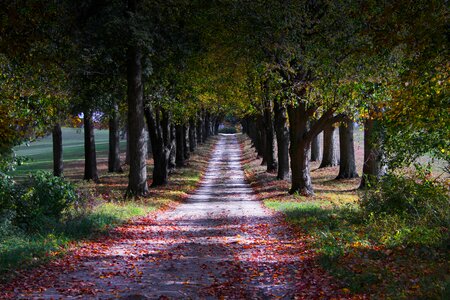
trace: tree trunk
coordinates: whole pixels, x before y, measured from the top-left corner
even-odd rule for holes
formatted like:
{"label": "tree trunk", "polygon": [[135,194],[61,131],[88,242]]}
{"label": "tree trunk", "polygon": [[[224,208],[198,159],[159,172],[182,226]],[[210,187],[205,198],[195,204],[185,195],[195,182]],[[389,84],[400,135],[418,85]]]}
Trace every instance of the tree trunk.
{"label": "tree trunk", "polygon": [[299,103],[296,107],[292,106],[288,106],[288,111],[290,127],[290,147],[289,151],[291,159],[291,168],[292,176],[290,194],[298,192],[300,194],[304,196],[309,196],[314,195],[310,174],[309,157],[311,142],[306,136],[308,130],[307,126],[308,116],[305,105],[303,103]]}
{"label": "tree trunk", "polygon": [[255,144],[258,155],[258,157],[262,157],[262,160],[261,165],[265,165],[266,163],[266,153],[265,155],[266,147],[266,136],[265,132],[264,119],[262,115],[258,115],[257,119],[256,120],[256,142]]}
{"label": "tree trunk", "polygon": [[320,145],[320,137],[321,137],[320,133],[313,138],[311,146],[311,161],[320,161],[321,156],[320,153],[321,148]]}
{"label": "tree trunk", "polygon": [[324,129],[323,140],[323,152],[322,161],[319,168],[331,167],[339,165],[339,159],[337,151],[336,138],[336,133],[337,129],[333,125],[329,125]]}
{"label": "tree trunk", "polygon": [[265,152],[267,168],[267,172],[274,172],[277,168],[277,163],[275,157],[274,131],[272,111],[272,104],[269,99],[265,99],[264,115],[265,135]]}
{"label": "tree trunk", "polygon": [[195,150],[197,143],[196,134],[195,121],[192,119],[190,119],[189,124],[189,133],[188,131],[189,137],[189,151],[191,152],[195,151]]}
{"label": "tree trunk", "polygon": [[363,173],[360,185],[361,189],[368,187],[373,184],[377,182],[386,172],[386,168],[383,164],[383,152],[381,147],[382,143],[382,130],[380,124],[374,119],[369,117],[365,122],[364,127],[364,154]]}
{"label": "tree trunk", "polygon": [[197,123],[197,143],[199,144],[203,144],[204,140],[203,130],[204,126],[203,123],[203,119],[201,114],[200,112],[199,117]]}
{"label": "tree trunk", "polygon": [[125,164],[128,165],[130,164],[130,147],[129,149],[130,142],[128,130],[128,128],[126,128],[126,151],[125,160]]}
{"label": "tree trunk", "polygon": [[185,165],[184,145],[184,137],[183,126],[181,125],[177,125],[175,126],[176,140],[176,167],[184,167]]}
{"label": "tree trunk", "polygon": [[219,127],[221,122],[220,121],[218,117],[217,117],[215,121],[214,128],[214,135],[218,135],[219,133]]}
{"label": "tree trunk", "polygon": [[339,173],[336,179],[346,179],[357,178],[358,176],[356,169],[355,155],[354,148],[354,124],[352,120],[347,120],[342,122],[339,128],[339,134],[340,156],[340,166]]}
{"label": "tree trunk", "polygon": [[169,132],[170,140],[169,149],[170,147],[169,166],[169,175],[176,167],[176,155],[177,151],[176,140],[176,130],[174,125],[173,124],[169,126],[170,130]]}
{"label": "tree trunk", "polygon": [[96,154],[94,133],[94,129],[91,112],[84,112],[84,136],[85,144],[84,142],[85,157],[85,161],[84,180],[92,180],[96,183],[98,180],[98,175],[96,158]]}
{"label": "tree trunk", "polygon": [[[127,51],[127,81],[128,89],[127,93],[128,103],[128,125],[130,160],[129,182],[127,187],[126,196],[142,196],[148,193],[147,177],[146,160],[147,154],[144,127],[144,114],[143,95],[141,55],[141,51],[136,46],[130,46]],[[132,13],[136,13],[136,1],[128,0],[129,9]]]}
{"label": "tree trunk", "polygon": [[189,159],[190,155],[190,149],[189,136],[189,132],[187,124],[182,126],[183,130],[183,141],[184,153],[184,157],[186,160]]}
{"label": "tree trunk", "polygon": [[53,175],[59,177],[63,176],[63,153],[62,136],[62,132],[61,128],[60,123],[56,123],[58,124],[55,124],[52,131],[53,153]]}
{"label": "tree trunk", "polygon": [[164,185],[168,184],[168,179],[169,169],[168,167],[170,152],[169,144],[170,146],[169,125],[169,116],[167,112],[157,109],[153,112],[149,102],[145,107],[145,113],[149,134],[151,141],[154,163],[152,183],[152,187]]}
{"label": "tree trunk", "polygon": [[280,103],[276,100],[274,103],[274,123],[276,135],[277,142],[278,156],[278,166],[277,179],[282,180],[288,178],[289,172],[289,130],[287,124],[287,114],[286,107]]}
{"label": "tree trunk", "polygon": [[118,110],[118,106],[115,102],[109,121],[109,142],[108,165],[108,172],[123,172],[120,164],[120,138],[119,125]]}
{"label": "tree trunk", "polygon": [[204,123],[203,134],[203,141],[206,141],[210,135],[210,126],[211,128],[210,121],[210,115],[209,113],[205,113]]}

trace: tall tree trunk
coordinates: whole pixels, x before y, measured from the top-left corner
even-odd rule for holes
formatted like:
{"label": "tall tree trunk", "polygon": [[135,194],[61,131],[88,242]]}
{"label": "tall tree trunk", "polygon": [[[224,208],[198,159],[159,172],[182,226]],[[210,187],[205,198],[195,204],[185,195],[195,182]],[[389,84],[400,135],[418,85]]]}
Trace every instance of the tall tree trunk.
{"label": "tall tree trunk", "polygon": [[109,119],[109,142],[108,165],[108,172],[123,172],[120,164],[120,137],[119,126],[118,109],[118,105],[115,103],[113,106],[113,110]]}
{"label": "tall tree trunk", "polygon": [[183,126],[181,125],[177,125],[175,126],[176,136],[176,167],[184,167],[185,165],[184,145],[184,137]]}
{"label": "tall tree trunk", "polygon": [[272,110],[272,103],[269,99],[265,99],[264,115],[265,135],[265,152],[267,168],[267,172],[274,172],[277,168],[277,163],[275,157],[275,149],[274,138],[275,138],[273,121]]}
{"label": "tall tree trunk", "polygon": [[[137,46],[130,46],[127,51],[127,81],[128,89],[127,93],[128,103],[128,125],[130,160],[129,182],[127,187],[126,196],[142,196],[148,193],[146,161],[147,154],[144,127],[144,114],[143,95],[141,53]],[[136,13],[136,0],[128,0],[129,10],[132,13]]]}
{"label": "tall tree trunk", "polygon": [[96,183],[98,180],[98,175],[96,157],[96,153],[94,133],[94,129],[91,112],[87,111],[84,114],[84,136],[85,144],[84,142],[85,158],[84,180],[92,180]]}
{"label": "tall tree trunk", "polygon": [[221,122],[220,121],[219,117],[217,117],[214,124],[214,135],[218,135],[219,133],[219,127]]}
{"label": "tall tree trunk", "polygon": [[342,122],[339,128],[339,134],[340,156],[340,166],[339,173],[336,179],[349,179],[358,177],[356,169],[355,155],[354,148],[354,124],[352,120],[346,120]]}
{"label": "tall tree trunk", "polygon": [[374,119],[369,116],[369,119],[366,120],[364,124],[364,154],[363,173],[360,185],[360,189],[365,188],[377,182],[386,172],[386,168],[383,164],[383,156],[384,154],[381,147],[382,143],[382,134],[383,136],[381,125]]}
{"label": "tall tree trunk", "polygon": [[183,139],[184,153],[184,157],[185,159],[189,159],[190,155],[190,148],[189,133],[188,126],[184,124],[182,127],[183,129]]}
{"label": "tall tree trunk", "polygon": [[320,140],[321,134],[319,133],[313,138],[311,146],[311,161],[320,161],[321,157],[321,153]]}
{"label": "tall tree trunk", "polygon": [[324,130],[323,139],[323,152],[322,161],[319,168],[331,167],[339,165],[339,157],[337,152],[336,137],[337,128],[332,125],[328,125]]}
{"label": "tall tree trunk", "polygon": [[196,133],[195,122],[193,119],[190,119],[189,124],[189,151],[191,152],[195,151],[195,150],[197,143]]}
{"label": "tall tree trunk", "polygon": [[211,128],[210,121],[210,115],[207,111],[205,114],[204,122],[203,135],[203,141],[206,141],[210,135],[210,126]]}
{"label": "tall tree trunk", "polygon": [[153,113],[151,105],[152,104],[148,103],[145,107],[145,113],[149,134],[151,141],[154,163],[152,183],[152,187],[166,185],[168,182],[169,166],[168,168],[170,151],[169,145],[170,145],[169,115],[165,110],[161,111],[157,108]]}
{"label": "tall tree trunk", "polygon": [[52,132],[53,154],[53,175],[59,177],[63,176],[63,153],[62,136],[62,132],[61,128],[60,123],[56,123],[53,128]]}
{"label": "tall tree trunk", "polygon": [[125,164],[128,165],[130,164],[130,147],[129,149],[130,142],[128,130],[128,127],[126,127],[126,151],[125,160]]}
{"label": "tall tree trunk", "polygon": [[278,101],[274,101],[274,123],[276,135],[277,142],[278,156],[278,166],[277,179],[286,179],[289,174],[289,130],[287,124],[287,111],[285,106]]}
{"label": "tall tree trunk", "polygon": [[174,125],[172,124],[169,126],[170,130],[169,134],[170,138],[170,147],[169,166],[169,175],[176,167],[176,155],[177,151],[176,142],[176,130]]}
{"label": "tall tree trunk", "polygon": [[258,155],[258,157],[262,157],[262,160],[261,165],[265,165],[266,163],[266,153],[265,155],[266,147],[266,136],[265,132],[264,119],[262,115],[258,115],[256,121],[256,141],[255,145]]}
{"label": "tall tree trunk", "polygon": [[307,123],[308,117],[306,108],[303,103],[299,103],[296,107],[292,106],[288,106],[288,111],[290,127],[290,147],[289,151],[291,159],[291,168],[292,176],[290,194],[298,192],[300,194],[306,196],[310,196],[314,194],[310,175],[309,156],[311,140],[305,137],[308,131]]}
{"label": "tall tree trunk", "polygon": [[197,143],[199,144],[203,144],[204,142],[204,138],[203,129],[204,127],[202,114],[200,113],[199,112],[199,117],[197,121]]}

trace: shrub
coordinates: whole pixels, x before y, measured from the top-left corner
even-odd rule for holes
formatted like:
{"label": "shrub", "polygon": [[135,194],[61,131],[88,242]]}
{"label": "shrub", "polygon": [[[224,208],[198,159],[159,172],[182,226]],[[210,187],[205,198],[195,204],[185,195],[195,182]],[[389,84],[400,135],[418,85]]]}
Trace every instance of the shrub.
{"label": "shrub", "polygon": [[363,196],[360,203],[363,210],[367,215],[372,214],[378,215],[382,214],[391,215],[400,215],[408,219],[418,221],[425,221],[430,224],[445,226],[449,225],[450,202],[447,188],[438,182],[434,181],[422,176],[411,178],[393,174],[389,174],[373,189],[367,191]]}
{"label": "shrub", "polygon": [[0,214],[13,209],[17,200],[17,197],[18,193],[16,185],[10,176],[0,174]]}
{"label": "shrub", "polygon": [[62,178],[53,176],[50,172],[38,172],[30,176],[29,180],[24,184],[24,188],[20,198],[17,202],[16,207],[16,222],[19,226],[24,227],[29,230],[40,230],[49,224],[53,224],[61,220],[65,211],[79,199],[74,185]]}

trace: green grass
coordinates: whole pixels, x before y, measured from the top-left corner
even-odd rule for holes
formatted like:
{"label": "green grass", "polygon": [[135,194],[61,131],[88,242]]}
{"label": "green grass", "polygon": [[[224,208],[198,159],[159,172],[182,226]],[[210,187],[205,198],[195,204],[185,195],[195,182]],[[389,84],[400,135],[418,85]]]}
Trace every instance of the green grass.
{"label": "green grass", "polygon": [[[30,172],[38,170],[52,170],[53,163],[52,158],[52,137],[50,135],[28,144],[23,144],[14,148],[14,150],[17,156],[23,156],[29,158],[29,161],[17,167],[17,169],[9,175],[17,177],[23,176]],[[75,128],[62,128],[63,150],[63,159],[65,163],[84,160],[84,136],[83,129]],[[108,154],[109,130],[95,130],[95,137],[97,157],[99,159],[106,158]],[[126,141],[122,140],[121,143],[121,151],[125,151]]]}
{"label": "green grass", "polygon": [[[319,256],[319,260],[323,267],[342,282],[353,292],[358,293],[370,292],[374,298],[404,298],[417,297],[437,299],[444,298],[450,291],[447,268],[448,254],[445,249],[445,242],[440,228],[431,228],[409,223],[399,216],[364,216],[356,204],[333,204],[329,201],[317,200],[299,202],[295,201],[280,201],[268,199],[264,203],[267,207],[284,213],[288,222],[300,228],[311,237],[309,241]],[[435,242],[441,240],[441,246]]]}
{"label": "green grass", "polygon": [[141,204],[133,202],[128,202],[124,203],[103,203],[86,213],[77,216],[58,226],[47,232],[34,233],[34,234],[22,232],[18,229],[3,233],[0,239],[0,280],[7,280],[11,271],[43,263],[52,258],[64,253],[69,243],[89,239],[94,237],[134,217],[142,216],[159,208],[159,205],[149,203]]}

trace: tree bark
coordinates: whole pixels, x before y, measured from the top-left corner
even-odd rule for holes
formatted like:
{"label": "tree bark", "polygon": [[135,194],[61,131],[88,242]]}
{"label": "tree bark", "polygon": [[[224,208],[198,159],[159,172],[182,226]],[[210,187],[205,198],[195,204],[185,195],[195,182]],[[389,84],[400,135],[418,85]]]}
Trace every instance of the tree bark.
{"label": "tree bark", "polygon": [[94,134],[94,129],[91,112],[87,111],[84,114],[84,137],[85,163],[84,176],[84,180],[92,180],[96,183],[98,180],[98,175],[96,157],[95,139]]}
{"label": "tree bark", "polygon": [[169,166],[169,175],[176,167],[176,155],[177,149],[176,144],[176,130],[174,125],[172,123],[170,126],[169,124],[170,132],[169,130],[170,142],[169,147],[170,147]]}
{"label": "tree bark", "polygon": [[197,122],[197,143],[199,144],[203,144],[204,142],[203,127],[204,129],[203,118],[201,113],[199,113],[199,116]]}
{"label": "tree bark", "polygon": [[189,136],[189,132],[187,124],[182,126],[183,130],[183,138],[184,156],[185,160],[189,159],[190,155],[190,149]]}
{"label": "tree bark", "polygon": [[190,152],[194,152],[197,145],[196,130],[195,125],[195,121],[192,119],[190,119],[189,124],[189,150]]}
{"label": "tree bark", "polygon": [[266,152],[266,136],[265,131],[264,120],[263,115],[258,115],[256,121],[256,141],[255,145],[258,155],[258,157],[262,157],[262,160],[261,165],[266,165],[266,155],[265,150]]}
{"label": "tree bark", "polygon": [[210,135],[210,130],[211,126],[210,121],[210,115],[207,111],[205,114],[204,122],[203,135],[203,141],[206,141]]}
{"label": "tree bark", "polygon": [[59,177],[63,176],[63,153],[62,136],[62,132],[61,128],[60,123],[58,123],[54,125],[52,132],[53,154],[53,175]]}
{"label": "tree bark", "polygon": [[342,122],[339,128],[339,134],[340,156],[340,166],[339,173],[336,179],[346,179],[357,178],[358,176],[356,169],[355,155],[354,148],[354,124],[352,120],[346,120]]}
{"label": "tree bark", "polygon": [[265,99],[264,115],[265,135],[265,153],[267,168],[267,172],[274,172],[277,168],[277,163],[275,157],[275,149],[274,138],[275,138],[273,121],[272,110],[272,103],[269,99]]}
{"label": "tree bark", "polygon": [[120,137],[119,126],[118,109],[118,105],[115,103],[113,106],[113,110],[109,119],[109,142],[108,165],[108,172],[123,172],[120,164]]}
{"label": "tree bark", "polygon": [[309,196],[314,195],[310,174],[309,159],[309,155],[311,140],[305,137],[308,131],[307,124],[308,116],[305,105],[303,103],[299,103],[297,107],[288,106],[288,112],[290,127],[290,147],[289,151],[291,159],[291,167],[292,175],[291,188],[289,192],[291,194],[298,192],[300,194],[304,196]]}
{"label": "tree bark", "polygon": [[277,142],[278,156],[278,164],[277,179],[282,180],[288,178],[289,174],[289,130],[287,124],[287,111],[285,106],[278,101],[274,101],[274,123],[276,135]]}
{"label": "tree bark", "polygon": [[214,124],[214,135],[218,135],[219,133],[219,127],[221,122],[220,121],[219,117],[217,117]]}
{"label": "tree bark", "polygon": [[382,129],[380,124],[374,119],[369,116],[369,119],[366,120],[364,124],[364,154],[363,173],[360,185],[361,189],[368,187],[373,184],[377,182],[386,172],[386,168],[383,164],[383,152],[381,147],[382,143]]}
{"label": "tree bark", "polygon": [[321,157],[320,152],[321,149],[320,144],[320,133],[313,138],[311,146],[311,161],[320,161]]}
{"label": "tree bark", "polygon": [[166,185],[168,182],[169,167],[168,167],[170,152],[170,144],[169,115],[166,111],[156,108],[153,112],[152,109],[151,103],[147,103],[145,107],[145,117],[146,117],[149,134],[151,141],[154,163],[152,183],[151,187]]}
{"label": "tree bark", "polygon": [[322,161],[319,168],[331,167],[339,165],[339,159],[337,151],[336,138],[336,133],[337,129],[333,125],[329,125],[324,129],[323,140],[323,150]]}
{"label": "tree bark", "polygon": [[[131,196],[143,196],[148,193],[146,160],[147,154],[144,127],[144,113],[143,96],[141,52],[137,46],[130,46],[127,51],[127,81],[128,89],[127,93],[128,103],[128,125],[130,160],[129,182],[126,193],[126,197]],[[129,9],[132,13],[136,13],[136,0],[128,0]]]}
{"label": "tree bark", "polygon": [[176,167],[183,167],[185,166],[184,143],[184,135],[183,126],[181,125],[175,125],[176,145]]}

